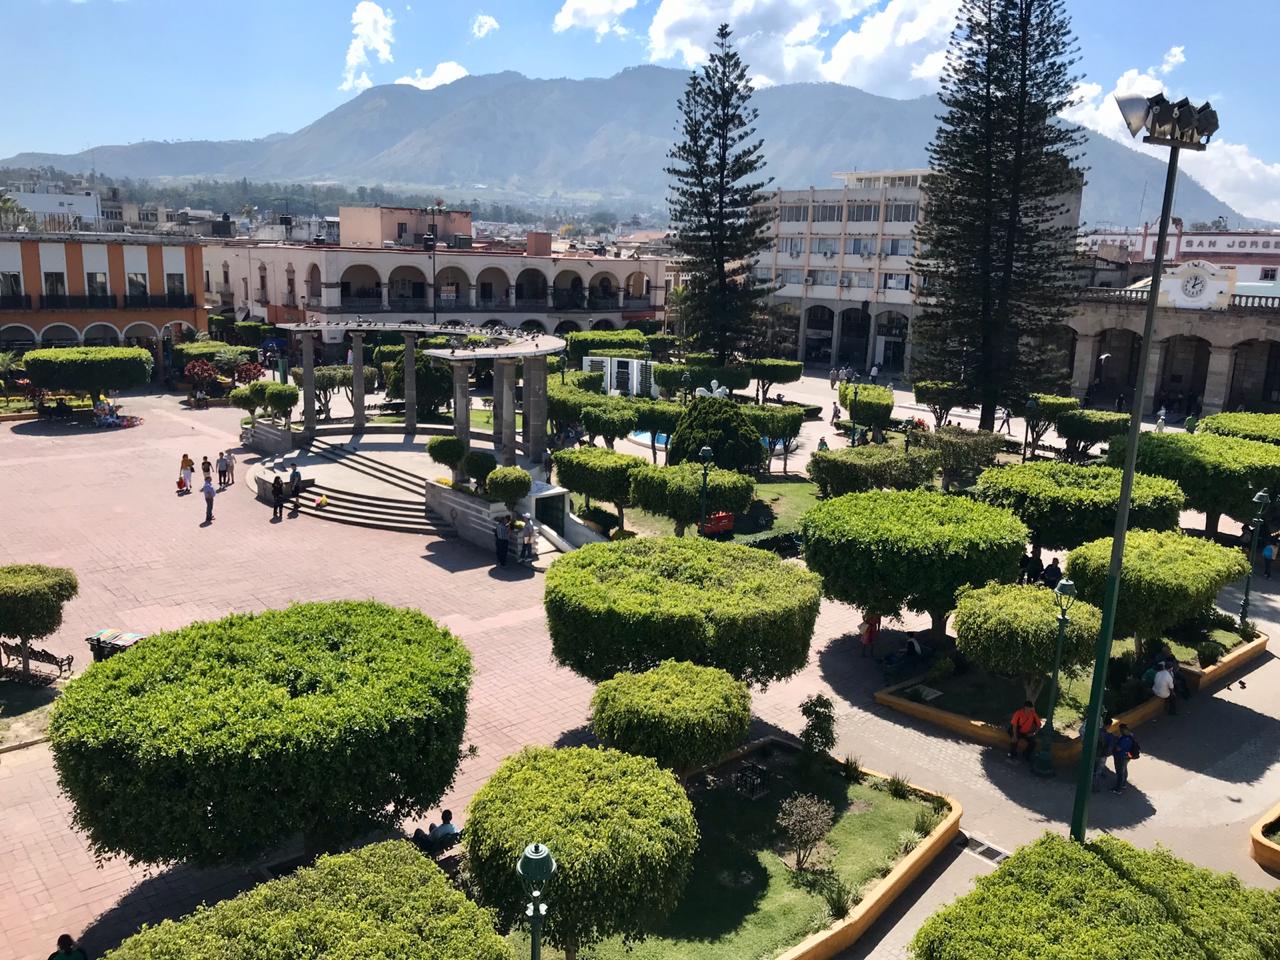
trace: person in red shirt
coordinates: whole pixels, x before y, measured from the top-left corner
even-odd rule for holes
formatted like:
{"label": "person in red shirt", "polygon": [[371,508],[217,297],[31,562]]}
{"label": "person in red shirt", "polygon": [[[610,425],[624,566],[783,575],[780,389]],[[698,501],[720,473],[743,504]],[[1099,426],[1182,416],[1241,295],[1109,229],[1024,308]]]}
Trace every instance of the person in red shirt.
{"label": "person in red shirt", "polygon": [[876,613],[866,616],[862,625],[861,642],[861,657],[873,656],[874,646],[880,630],[882,617]]}
{"label": "person in red shirt", "polygon": [[1036,712],[1032,701],[1027,700],[1022,707],[1014,712],[1009,725],[1010,741],[1009,757],[1015,760],[1018,756],[1019,744],[1025,740],[1026,746],[1022,753],[1022,758],[1026,760],[1030,759],[1035,750],[1037,737],[1042,721]]}

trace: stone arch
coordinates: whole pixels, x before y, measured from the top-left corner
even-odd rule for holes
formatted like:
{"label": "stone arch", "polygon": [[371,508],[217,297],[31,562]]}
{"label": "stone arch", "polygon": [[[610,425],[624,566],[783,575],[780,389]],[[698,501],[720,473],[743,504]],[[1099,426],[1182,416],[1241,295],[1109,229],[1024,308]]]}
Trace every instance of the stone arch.
{"label": "stone arch", "polygon": [[834,311],[830,308],[816,303],[805,310],[805,359],[809,361],[822,362],[829,360],[835,320]]}
{"label": "stone arch", "polygon": [[1203,402],[1209,365],[1210,343],[1206,338],[1179,334],[1167,338],[1160,343],[1160,366],[1155,382],[1152,412],[1165,408],[1170,419],[1181,419],[1190,408]]}
{"label": "stone arch", "polygon": [[557,273],[554,281],[553,304],[556,309],[585,309],[587,301],[587,291],[582,277],[576,270],[564,269]]}
{"label": "stone arch", "polygon": [[650,282],[648,276],[641,271],[633,271],[624,279],[627,300],[648,299],[650,292]]}
{"label": "stone arch", "polygon": [[435,283],[436,302],[440,309],[453,309],[465,307],[469,304],[470,276],[459,267],[451,265],[440,269],[436,272]]}
{"label": "stone arch", "polygon": [[589,280],[589,305],[595,308],[617,308],[620,283],[616,275],[607,270],[601,270],[592,275]]}
{"label": "stone arch", "polygon": [[515,282],[515,295],[517,307],[524,306],[545,309],[548,284],[548,278],[542,270],[534,268],[525,268],[518,273]]}
{"label": "stone arch", "polygon": [[477,305],[481,307],[506,306],[508,302],[508,293],[511,283],[509,275],[502,268],[495,266],[488,266],[481,270],[476,277],[476,291]]}
{"label": "stone arch", "polygon": [[10,349],[21,346],[33,346],[38,342],[39,338],[35,330],[25,324],[7,323],[0,327],[0,349]]}
{"label": "stone arch", "polygon": [[877,314],[875,318],[876,327],[874,353],[869,359],[870,364],[879,367],[881,375],[901,374],[905,365],[905,354],[909,331],[909,319],[902,311],[886,310]]}
{"label": "stone arch", "polygon": [[42,346],[54,346],[68,344],[79,344],[81,340],[81,333],[73,327],[65,323],[55,323],[46,326],[40,332],[39,339]]}
{"label": "stone arch", "polygon": [[576,332],[579,332],[583,329],[578,321],[565,319],[558,322],[554,330],[554,334],[558,335]]}
{"label": "stone arch", "polygon": [[141,321],[136,321],[129,324],[123,332],[123,337],[126,341],[133,340],[159,340],[160,332],[152,323]]}
{"label": "stone arch", "polygon": [[1127,400],[1131,400],[1136,383],[1138,365],[1142,341],[1142,337],[1132,330],[1124,327],[1109,327],[1099,331],[1089,373],[1090,401],[1095,406],[1114,407],[1118,394],[1123,392]]}
{"label": "stone arch", "polygon": [[841,311],[838,318],[839,328],[839,343],[837,363],[850,365],[854,370],[863,371],[870,368],[867,359],[871,325],[870,312],[862,307],[850,307]]}
{"label": "stone arch", "polygon": [[367,264],[357,263],[348,266],[342,273],[340,279],[341,299],[345,305],[372,307],[381,305],[383,280],[376,268]]}
{"label": "stone arch", "polygon": [[389,293],[389,304],[392,310],[399,310],[426,309],[428,281],[426,274],[417,266],[410,264],[402,264],[392,269],[388,277]]}
{"label": "stone arch", "polygon": [[119,346],[121,342],[121,335],[119,329],[110,323],[96,322],[86,328],[81,338],[83,343],[88,346]]}
{"label": "stone arch", "polygon": [[610,331],[616,329],[614,322],[606,318],[599,318],[591,322],[591,330],[598,331]]}
{"label": "stone arch", "polygon": [[539,334],[543,334],[547,333],[545,324],[541,321],[532,318],[524,320],[520,323],[519,328],[524,331]]}
{"label": "stone arch", "polygon": [[318,304],[322,298],[322,277],[319,265],[313,262],[308,266],[305,277],[306,297],[309,303]]}
{"label": "stone arch", "polygon": [[496,318],[491,318],[483,322],[480,328],[487,330],[500,329],[504,330],[507,329],[507,325],[503,320]]}

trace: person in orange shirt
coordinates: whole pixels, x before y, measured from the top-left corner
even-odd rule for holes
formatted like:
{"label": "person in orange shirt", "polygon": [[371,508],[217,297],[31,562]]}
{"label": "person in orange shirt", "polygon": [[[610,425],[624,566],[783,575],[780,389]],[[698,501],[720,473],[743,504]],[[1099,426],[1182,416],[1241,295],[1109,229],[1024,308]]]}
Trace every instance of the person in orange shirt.
{"label": "person in orange shirt", "polygon": [[1022,707],[1014,712],[1009,725],[1010,741],[1009,758],[1017,759],[1019,745],[1023,740],[1027,743],[1022,755],[1022,759],[1029,760],[1035,750],[1037,737],[1042,721],[1036,712],[1032,701],[1027,700]]}

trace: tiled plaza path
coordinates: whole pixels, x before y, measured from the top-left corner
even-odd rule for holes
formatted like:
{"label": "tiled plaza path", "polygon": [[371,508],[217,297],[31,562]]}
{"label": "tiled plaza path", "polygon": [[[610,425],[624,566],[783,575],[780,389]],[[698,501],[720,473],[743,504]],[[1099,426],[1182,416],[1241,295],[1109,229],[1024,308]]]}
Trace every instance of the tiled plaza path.
{"label": "tiled plaza path", "polygon": [[[0,562],[42,562],[72,566],[80,576],[81,590],[51,648],[87,660],[83,636],[104,625],[151,632],[234,611],[278,607],[297,600],[369,597],[420,608],[454,630],[471,648],[476,668],[468,736],[480,755],[465,762],[448,804],[460,809],[502,758],[523,744],[569,742],[580,739],[591,686],[552,662],[541,607],[541,576],[492,570],[488,554],[458,543],[346,527],[299,516],[276,525],[242,485],[219,496],[214,525],[202,529],[203,504],[173,493],[181,453],[213,456],[236,435],[237,414],[224,410],[186,412],[167,399],[138,398],[129,404],[147,423],[134,431],[77,433],[28,425],[0,425]],[[1200,863],[1238,872],[1248,883],[1277,885],[1248,859],[1245,827],[1280,796],[1280,666],[1270,659],[1229,688],[1191,702],[1179,718],[1157,721],[1143,732],[1144,758],[1131,768],[1135,789],[1125,796],[1098,795],[1092,823],[1145,844],[1164,843]],[[217,899],[259,878],[242,871],[144,870],[113,861],[99,867],[73,829],[44,745],[0,756],[0,958],[46,957],[58,932],[71,931],[97,956],[144,922],[185,913],[203,899]],[[965,806],[964,829],[1009,849],[1047,829],[1060,829],[1071,805],[1069,784],[1034,780],[993,752],[944,737],[877,707],[871,700],[877,677],[843,637],[859,619],[847,607],[825,604],[808,666],[800,675],[755,697],[760,728],[799,729],[798,703],[812,692],[826,689],[840,707],[840,752],[955,794]],[[850,956],[901,957],[910,933],[939,903],[963,891],[986,864],[963,852],[946,860]],[[1280,609],[1264,588],[1254,608],[1264,628],[1275,635]],[[786,392],[821,396],[827,384],[808,381]]]}

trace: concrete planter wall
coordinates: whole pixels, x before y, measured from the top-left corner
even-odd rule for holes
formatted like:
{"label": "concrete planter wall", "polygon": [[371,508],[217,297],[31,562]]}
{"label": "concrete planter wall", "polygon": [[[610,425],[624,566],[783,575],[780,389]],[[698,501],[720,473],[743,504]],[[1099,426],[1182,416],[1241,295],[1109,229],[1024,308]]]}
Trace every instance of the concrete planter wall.
{"label": "concrete planter wall", "polygon": [[1280,844],[1266,837],[1265,831],[1280,820],[1280,804],[1277,804],[1251,827],[1251,857],[1267,870],[1280,873]]}
{"label": "concrete planter wall", "polygon": [[[494,531],[498,519],[510,514],[504,503],[492,503],[474,494],[461,492],[429,478],[425,484],[425,495],[428,507],[451,524],[460,538],[492,552],[495,546]],[[517,505],[518,511],[525,505]]]}
{"label": "concrete planter wall", "polygon": [[248,447],[257,452],[268,455],[284,454],[297,447],[297,439],[289,425],[275,424],[265,420],[258,420],[248,427]]}

